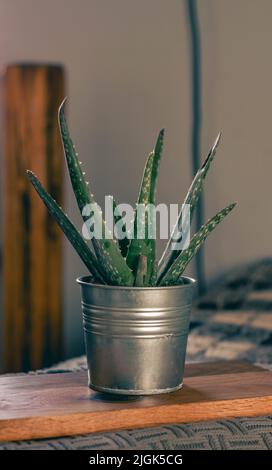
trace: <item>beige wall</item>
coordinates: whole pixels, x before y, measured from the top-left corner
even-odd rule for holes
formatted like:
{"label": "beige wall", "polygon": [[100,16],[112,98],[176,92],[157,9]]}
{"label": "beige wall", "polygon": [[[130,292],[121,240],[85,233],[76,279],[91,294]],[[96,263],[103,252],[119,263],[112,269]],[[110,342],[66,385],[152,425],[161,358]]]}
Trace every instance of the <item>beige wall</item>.
{"label": "beige wall", "polygon": [[271,210],[272,188],[271,182],[272,168],[272,121],[271,117],[272,101],[272,58],[271,54],[272,32],[271,22],[272,14],[272,2],[268,0],[199,0],[204,54],[204,126],[203,147],[209,141],[216,128],[220,127],[223,131],[223,138],[216,165],[210,175],[206,193],[207,213],[210,214],[229,200],[237,200],[239,204],[229,221],[216,231],[207,243],[206,260],[208,276],[214,276],[233,265],[260,257],[272,255],[272,215]]}
{"label": "beige wall", "polygon": [[[115,194],[121,203],[135,201],[139,181],[147,152],[152,148],[157,131],[166,126],[167,136],[159,186],[159,201],[180,202],[190,182],[189,138],[190,122],[190,80],[187,29],[184,4],[181,0],[0,0],[0,54],[1,66],[13,61],[60,61],[66,65],[69,82],[69,114],[71,130],[96,194],[101,203],[104,194]],[[271,0],[198,0],[203,49],[203,132],[202,147],[205,154],[219,129],[223,130],[223,138],[216,164],[212,170],[206,185],[206,216],[210,215],[230,201],[237,200],[239,205],[235,212],[211,237],[206,246],[206,268],[209,279],[242,262],[270,254],[272,228],[270,211],[272,159],[271,124],[271,104],[272,63],[270,50],[272,38],[271,20],[272,4]],[[66,244],[64,274],[66,344],[68,355],[82,350],[79,299],[79,291],[73,279],[84,271],[80,261]],[[66,198],[67,211],[79,222],[70,186],[67,183]]]}

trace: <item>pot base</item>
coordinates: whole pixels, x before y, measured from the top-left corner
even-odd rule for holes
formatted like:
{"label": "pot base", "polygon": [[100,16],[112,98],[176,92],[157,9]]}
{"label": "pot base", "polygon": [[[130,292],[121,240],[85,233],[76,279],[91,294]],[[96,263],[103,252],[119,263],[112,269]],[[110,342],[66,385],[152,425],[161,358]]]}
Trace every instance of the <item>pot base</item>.
{"label": "pot base", "polygon": [[181,389],[183,385],[183,383],[182,383],[175,387],[163,389],[145,390],[133,390],[119,389],[115,389],[104,387],[97,386],[89,383],[89,388],[93,389],[92,390],[104,393],[118,395],[139,396],[155,395],[168,393],[177,391]]}

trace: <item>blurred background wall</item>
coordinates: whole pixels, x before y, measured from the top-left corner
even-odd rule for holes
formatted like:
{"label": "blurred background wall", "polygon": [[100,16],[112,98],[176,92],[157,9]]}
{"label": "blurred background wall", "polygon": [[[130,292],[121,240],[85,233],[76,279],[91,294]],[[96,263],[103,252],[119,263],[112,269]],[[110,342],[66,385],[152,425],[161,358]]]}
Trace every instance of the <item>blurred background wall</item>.
{"label": "blurred background wall", "polygon": [[[152,149],[158,129],[166,127],[166,143],[159,184],[158,200],[169,203],[181,202],[191,181],[190,152],[190,131],[191,119],[188,29],[184,0],[0,0],[0,64],[2,69],[9,63],[21,61],[60,62],[65,65],[68,79],[69,117],[71,131],[98,200],[102,204],[104,194],[115,194],[120,202],[135,202],[146,154]],[[271,255],[271,236],[272,230],[270,206],[272,163],[271,119],[272,95],[270,91],[272,80],[271,31],[272,1],[266,0],[198,0],[198,6],[202,48],[203,131],[201,146],[204,157],[219,130],[224,132],[216,163],[210,173],[205,188],[206,218],[228,203],[237,200],[239,204],[235,211],[207,241],[205,252],[206,272],[209,282],[230,268],[250,260]],[[85,272],[78,258],[65,241],[64,272],[65,348],[67,357],[83,352],[79,292],[74,278]],[[76,222],[80,223],[70,185],[66,179],[66,210]]]}

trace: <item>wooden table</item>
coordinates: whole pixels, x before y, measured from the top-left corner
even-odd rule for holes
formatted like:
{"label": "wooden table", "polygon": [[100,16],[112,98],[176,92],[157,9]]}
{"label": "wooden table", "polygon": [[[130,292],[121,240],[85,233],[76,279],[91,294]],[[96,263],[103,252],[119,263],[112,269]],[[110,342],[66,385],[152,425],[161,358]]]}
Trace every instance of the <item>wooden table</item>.
{"label": "wooden table", "polygon": [[138,428],[171,423],[182,423],[205,420],[221,419],[229,417],[266,415],[272,413],[272,372],[245,363],[229,362],[227,363],[194,364],[186,366],[185,383],[184,388],[174,393],[143,397],[125,397],[99,394],[88,389],[86,372],[0,377],[0,441],[43,438],[72,435],[121,429]]}

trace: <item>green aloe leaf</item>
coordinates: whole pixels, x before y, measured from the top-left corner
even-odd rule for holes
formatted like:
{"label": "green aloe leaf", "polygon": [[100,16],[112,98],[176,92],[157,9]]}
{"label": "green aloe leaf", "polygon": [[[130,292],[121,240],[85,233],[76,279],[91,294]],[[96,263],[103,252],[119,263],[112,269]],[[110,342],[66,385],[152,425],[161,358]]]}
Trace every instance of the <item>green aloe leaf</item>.
{"label": "green aloe leaf", "polygon": [[69,173],[73,189],[77,202],[79,209],[82,215],[83,208],[88,204],[95,202],[93,196],[90,192],[89,187],[89,183],[85,179],[85,174],[83,171],[81,166],[82,164],[79,160],[75,147],[69,133],[64,111],[64,107],[66,102],[66,97],[59,107],[59,124],[63,147]]}
{"label": "green aloe leaf", "polygon": [[84,213],[84,209],[91,203],[92,214],[97,224],[101,224],[102,228],[102,239],[93,237],[92,241],[95,253],[106,277],[107,283],[115,285],[125,285],[129,286],[133,285],[134,279],[131,271],[122,255],[116,242],[113,238],[106,225],[99,207],[96,203],[93,195],[89,189],[89,184],[85,179],[85,174],[82,170],[81,163],[78,158],[74,145],[70,136],[64,113],[64,109],[65,99],[59,109],[59,122],[63,145],[67,164],[73,189],[76,197],[77,203],[83,217],[84,222],[89,220],[91,214]]}
{"label": "green aloe leaf", "polygon": [[27,175],[35,189],[46,206],[49,212],[58,224],[63,232],[70,242],[96,281],[104,284],[105,282],[96,258],[81,235],[67,216],[66,216],[61,208],[47,191],[43,187],[38,179],[33,172],[27,170]]}
{"label": "green aloe leaf", "polygon": [[147,273],[147,257],[144,255],[140,255],[138,259],[138,265],[137,272],[134,285],[138,287],[145,286],[146,282],[145,280]]}
{"label": "green aloe leaf", "polygon": [[128,237],[125,235],[124,237],[125,227],[125,226],[120,227],[120,225],[118,222],[122,219],[122,215],[120,213],[118,209],[118,205],[115,199],[111,196],[112,202],[113,214],[114,220],[114,224],[118,224],[114,227],[118,227],[117,231],[117,235],[119,248],[123,257],[126,258],[128,250],[129,243],[130,241]]}
{"label": "green aloe leaf", "polygon": [[179,284],[179,280],[186,267],[191,260],[196,254],[208,236],[215,228],[232,210],[235,207],[236,203],[233,203],[228,206],[220,211],[213,217],[204,225],[200,229],[193,237],[190,243],[188,248],[182,251],[166,273],[160,281],[159,279],[158,285],[163,286],[167,286],[172,285]]}
{"label": "green aloe leaf", "polygon": [[[132,239],[128,249],[127,260],[127,264],[132,270],[137,279],[137,270],[140,266],[139,259],[140,256],[147,256],[147,272],[145,278],[145,285],[148,285],[153,272],[156,254],[156,242],[154,238],[149,238],[148,233],[148,226],[151,234],[154,232],[154,222],[151,214],[148,215],[147,211],[146,211],[140,215],[139,210],[139,205],[146,207],[150,204],[154,204],[158,173],[158,169],[162,154],[164,138],[164,128],[159,133],[154,150],[149,154],[144,171],[136,208],[134,223],[134,238]],[[137,222],[140,226],[145,227],[145,235],[143,239],[137,239]]]}
{"label": "green aloe leaf", "polygon": [[157,260],[156,262],[155,260],[153,272],[150,279],[149,284],[150,287],[155,287],[157,283],[158,264]]}
{"label": "green aloe leaf", "polygon": [[[220,141],[221,133],[219,133],[212,147],[209,152],[207,157],[200,169],[198,170],[185,198],[183,205],[188,204],[190,205],[190,216],[184,222],[182,219],[182,212],[183,206],[179,214],[177,222],[173,230],[165,249],[159,262],[158,278],[161,279],[178,256],[181,251],[172,249],[172,243],[181,241],[182,237],[176,240],[175,239],[175,234],[182,231],[185,238],[190,227],[190,223],[193,217],[194,211],[203,187],[203,184],[211,164],[214,158]],[[183,221],[183,227],[181,226]]]}

